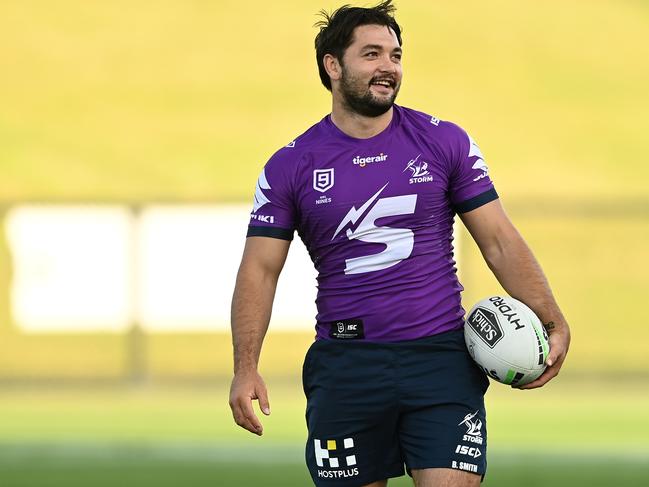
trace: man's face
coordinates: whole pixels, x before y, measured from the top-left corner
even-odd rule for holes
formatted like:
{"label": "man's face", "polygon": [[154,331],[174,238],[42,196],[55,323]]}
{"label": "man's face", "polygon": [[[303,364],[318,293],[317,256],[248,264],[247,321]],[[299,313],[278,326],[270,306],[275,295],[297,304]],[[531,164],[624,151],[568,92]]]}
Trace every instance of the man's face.
{"label": "man's face", "polygon": [[354,31],[353,42],[347,49],[341,61],[342,73],[339,89],[345,103],[353,111],[361,115],[369,117],[376,117],[385,113],[392,107],[399,91],[402,77],[401,57],[402,52],[395,33],[389,27],[377,25],[364,25],[357,27]]}

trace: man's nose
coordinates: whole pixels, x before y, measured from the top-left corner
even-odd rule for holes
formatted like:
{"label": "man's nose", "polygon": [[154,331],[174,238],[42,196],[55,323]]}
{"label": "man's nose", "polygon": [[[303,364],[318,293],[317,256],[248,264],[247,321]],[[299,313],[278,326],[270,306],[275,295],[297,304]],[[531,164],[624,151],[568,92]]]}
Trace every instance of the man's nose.
{"label": "man's nose", "polygon": [[398,64],[393,61],[390,54],[387,54],[381,57],[381,63],[379,67],[382,72],[395,74],[397,72]]}

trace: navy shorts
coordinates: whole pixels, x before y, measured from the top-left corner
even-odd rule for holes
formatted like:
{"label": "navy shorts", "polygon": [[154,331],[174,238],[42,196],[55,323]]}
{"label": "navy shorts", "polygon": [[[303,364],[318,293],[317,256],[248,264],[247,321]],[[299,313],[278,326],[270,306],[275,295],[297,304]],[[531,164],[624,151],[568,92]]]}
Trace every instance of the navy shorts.
{"label": "navy shorts", "polygon": [[484,476],[486,469],[486,453],[487,441],[484,396],[489,384],[487,377],[474,363],[467,351],[462,329],[416,340],[388,343],[358,341],[320,340],[313,343],[306,355],[303,370],[303,386],[307,401],[306,417],[309,435],[306,447],[306,462],[316,486],[361,486],[379,480],[404,475],[404,469],[453,468]]}

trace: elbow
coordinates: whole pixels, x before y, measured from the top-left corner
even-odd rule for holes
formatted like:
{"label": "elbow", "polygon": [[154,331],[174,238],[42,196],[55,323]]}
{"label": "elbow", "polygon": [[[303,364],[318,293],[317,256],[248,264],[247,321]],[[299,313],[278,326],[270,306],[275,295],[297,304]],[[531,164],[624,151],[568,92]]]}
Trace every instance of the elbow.
{"label": "elbow", "polygon": [[513,258],[526,246],[522,238],[518,232],[512,229],[514,231],[506,232],[501,232],[495,235],[484,245],[480,247],[482,255],[490,269],[500,269],[507,266],[507,260]]}
{"label": "elbow", "polygon": [[491,270],[497,269],[501,267],[506,258],[506,254],[505,245],[499,242],[495,242],[487,247],[481,249],[481,252],[486,263]]}

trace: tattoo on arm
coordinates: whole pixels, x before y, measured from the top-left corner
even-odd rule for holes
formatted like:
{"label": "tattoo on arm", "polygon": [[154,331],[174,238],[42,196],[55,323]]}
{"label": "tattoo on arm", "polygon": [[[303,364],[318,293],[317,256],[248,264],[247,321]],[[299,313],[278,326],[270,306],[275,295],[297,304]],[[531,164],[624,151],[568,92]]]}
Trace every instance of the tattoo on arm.
{"label": "tattoo on arm", "polygon": [[556,328],[556,327],[553,321],[551,321],[549,322],[544,324],[545,329],[549,332]]}

